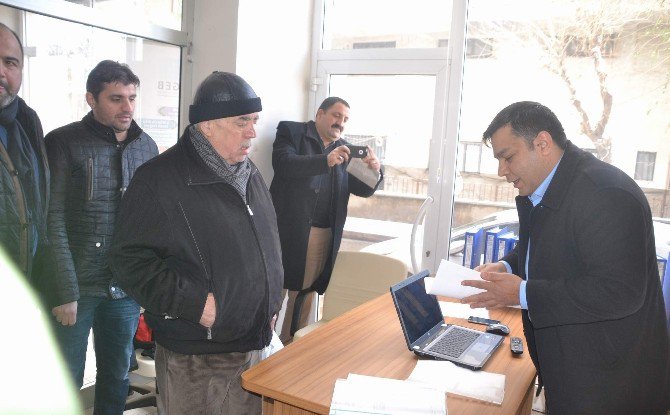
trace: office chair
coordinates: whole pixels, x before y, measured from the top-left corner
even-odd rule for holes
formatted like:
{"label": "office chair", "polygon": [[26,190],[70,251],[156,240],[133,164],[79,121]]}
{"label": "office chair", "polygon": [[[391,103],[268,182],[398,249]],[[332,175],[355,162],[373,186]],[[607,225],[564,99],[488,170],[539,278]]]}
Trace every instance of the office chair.
{"label": "office chair", "polygon": [[388,292],[391,286],[406,278],[408,274],[407,266],[401,261],[394,258],[376,254],[363,252],[341,251],[337,257],[328,287],[324,294],[323,314],[320,320],[295,332],[293,339],[295,341],[340,315],[370,300]]}

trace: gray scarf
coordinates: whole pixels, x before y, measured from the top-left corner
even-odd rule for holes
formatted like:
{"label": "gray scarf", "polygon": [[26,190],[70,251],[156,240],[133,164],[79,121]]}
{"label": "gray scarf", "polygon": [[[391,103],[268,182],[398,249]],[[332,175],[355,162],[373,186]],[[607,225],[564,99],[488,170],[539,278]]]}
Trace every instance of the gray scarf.
{"label": "gray scarf", "polygon": [[191,139],[197,153],[209,168],[219,177],[234,188],[241,196],[245,204],[247,203],[246,194],[247,185],[251,172],[251,165],[248,158],[241,162],[234,165],[230,164],[218,154],[209,141],[194,125],[189,126]]}

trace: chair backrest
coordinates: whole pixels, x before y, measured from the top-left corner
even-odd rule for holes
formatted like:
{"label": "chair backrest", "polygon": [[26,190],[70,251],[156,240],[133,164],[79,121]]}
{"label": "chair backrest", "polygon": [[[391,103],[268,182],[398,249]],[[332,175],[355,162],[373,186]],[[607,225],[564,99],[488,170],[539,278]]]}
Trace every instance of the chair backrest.
{"label": "chair backrest", "polygon": [[328,287],[324,294],[323,319],[328,321],[370,300],[388,292],[391,286],[406,278],[408,274],[407,266],[401,260],[377,254],[362,252],[340,251],[337,257]]}

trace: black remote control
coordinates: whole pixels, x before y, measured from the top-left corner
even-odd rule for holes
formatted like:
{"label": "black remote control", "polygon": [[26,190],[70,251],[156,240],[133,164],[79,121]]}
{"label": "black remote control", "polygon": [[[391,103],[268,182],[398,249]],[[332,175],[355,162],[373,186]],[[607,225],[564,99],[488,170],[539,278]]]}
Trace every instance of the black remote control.
{"label": "black remote control", "polygon": [[472,323],[485,325],[498,324],[500,323],[500,321],[491,319],[482,318],[480,317],[471,316],[467,318],[469,322]]}
{"label": "black remote control", "polygon": [[511,337],[510,340],[510,344],[511,352],[516,355],[519,355],[523,353],[523,343],[521,338],[517,337]]}

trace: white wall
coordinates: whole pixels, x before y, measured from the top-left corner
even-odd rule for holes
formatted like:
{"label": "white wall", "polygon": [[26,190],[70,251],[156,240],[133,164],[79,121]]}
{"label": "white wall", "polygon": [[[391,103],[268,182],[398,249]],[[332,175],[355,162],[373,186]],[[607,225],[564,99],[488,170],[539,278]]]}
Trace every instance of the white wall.
{"label": "white wall", "polygon": [[[195,0],[193,30],[191,38],[190,59],[192,67],[192,93],[195,93],[198,84],[207,76],[215,70],[234,72],[236,68],[237,36],[238,24],[237,20],[238,8],[238,0]],[[193,95],[183,97],[189,102]]]}
{"label": "white wall", "polygon": [[305,121],[307,116],[309,85],[313,2],[309,0],[278,1],[274,0],[245,0],[240,3],[239,9],[237,55],[237,73],[248,81],[262,100],[263,110],[257,129],[257,137],[251,158],[255,162],[269,185],[274,174],[271,165],[272,144],[274,140],[278,122],[284,120]]}
{"label": "white wall", "polygon": [[306,120],[308,103],[313,3],[309,0],[295,0],[284,2],[268,0],[197,0],[195,4],[190,62],[191,70],[191,88],[183,88],[182,109],[187,108],[199,83],[214,70],[220,70],[234,72],[243,77],[261,98],[263,107],[251,158],[258,166],[268,186],[272,179],[271,154],[277,123],[283,120]]}

